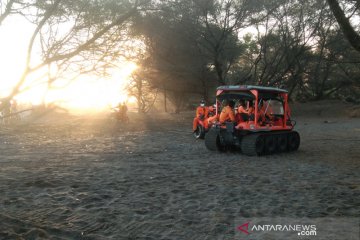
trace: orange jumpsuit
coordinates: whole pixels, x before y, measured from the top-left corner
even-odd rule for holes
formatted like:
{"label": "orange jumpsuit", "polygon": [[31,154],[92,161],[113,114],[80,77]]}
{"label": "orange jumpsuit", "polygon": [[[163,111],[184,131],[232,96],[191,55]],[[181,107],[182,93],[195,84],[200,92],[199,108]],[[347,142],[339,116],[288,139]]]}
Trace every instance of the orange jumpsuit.
{"label": "orange jumpsuit", "polygon": [[196,110],[196,116],[193,121],[193,131],[195,131],[199,123],[199,121],[202,121],[206,119],[204,118],[207,118],[208,111],[206,107],[198,106]]}
{"label": "orange jumpsuit", "polygon": [[207,122],[208,126],[210,124],[212,124],[219,119],[219,115],[216,115],[215,113],[215,115],[208,118],[207,120],[208,124]]}
{"label": "orange jumpsuit", "polygon": [[249,106],[249,109],[248,107],[247,112],[249,117],[249,121],[253,121],[255,117],[255,108],[253,106]]}
{"label": "orange jumpsuit", "polygon": [[247,115],[248,111],[242,106],[239,106],[237,110],[238,113],[246,113]]}
{"label": "orange jumpsuit", "polygon": [[219,121],[221,123],[223,123],[227,121],[235,122],[235,116],[233,111],[231,107],[229,106],[225,106],[222,110],[220,114]]}
{"label": "orange jumpsuit", "polygon": [[248,112],[243,106],[239,106],[237,110],[237,113],[235,117],[236,118],[236,122],[238,122],[245,121],[245,120],[242,115],[243,114],[248,114]]}
{"label": "orange jumpsuit", "polygon": [[264,108],[262,107],[258,109],[258,120],[260,123],[260,124],[264,122],[265,120],[265,115]]}
{"label": "orange jumpsuit", "polygon": [[207,113],[207,117],[204,122],[204,125],[205,129],[208,129],[210,125],[216,121],[217,120],[216,111],[214,108],[214,107],[211,106],[207,108],[208,112]]}

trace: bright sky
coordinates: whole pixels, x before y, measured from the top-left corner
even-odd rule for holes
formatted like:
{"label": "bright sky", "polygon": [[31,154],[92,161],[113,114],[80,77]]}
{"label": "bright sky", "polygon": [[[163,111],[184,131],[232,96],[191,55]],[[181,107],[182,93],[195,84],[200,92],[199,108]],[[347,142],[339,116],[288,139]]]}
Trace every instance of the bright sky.
{"label": "bright sky", "polygon": [[[48,103],[54,102],[64,107],[79,111],[98,110],[102,110],[123,101],[133,101],[133,99],[129,99],[124,88],[132,72],[136,67],[135,63],[127,62],[123,62],[120,68],[111,70],[111,77],[106,79],[100,79],[94,76],[82,76],[65,87],[53,90],[48,90],[46,84],[37,85],[17,96],[16,99],[19,103],[28,103],[37,105],[43,102]],[[13,87],[18,81],[24,68],[27,48],[34,26],[24,20],[20,17],[15,17],[11,16],[6,19],[0,27],[0,98],[7,96]],[[26,85],[30,85],[40,74],[44,74],[44,71],[29,77]],[[36,59],[36,48],[33,55]]]}

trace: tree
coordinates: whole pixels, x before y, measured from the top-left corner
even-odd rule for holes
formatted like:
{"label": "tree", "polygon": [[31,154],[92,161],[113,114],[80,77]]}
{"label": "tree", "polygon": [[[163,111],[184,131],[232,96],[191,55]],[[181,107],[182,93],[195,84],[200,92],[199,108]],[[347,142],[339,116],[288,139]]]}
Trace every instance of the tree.
{"label": "tree", "polygon": [[155,102],[158,94],[158,89],[154,88],[151,84],[150,79],[148,79],[148,73],[144,67],[143,68],[137,69],[132,75],[130,81],[127,86],[126,88],[128,92],[129,95],[135,97],[137,102],[138,108],[138,112],[141,113],[145,113],[149,111],[151,109]]}
{"label": "tree", "polygon": [[238,58],[242,53],[243,49],[238,39],[237,34],[240,29],[250,26],[251,20],[252,20],[251,15],[257,13],[259,6],[258,1],[251,1],[247,0],[243,1],[231,1],[233,0],[223,1],[206,0],[202,1],[194,1],[200,15],[199,21],[204,27],[201,33],[202,37],[198,43],[202,53],[210,59],[217,76],[218,85],[225,85],[227,82],[226,78],[228,73],[236,62]]}
{"label": "tree", "polygon": [[334,69],[334,62],[329,62],[328,50],[326,45],[333,29],[334,20],[330,10],[324,2],[318,1],[287,0],[282,2],[280,6],[274,10],[272,6],[266,8],[267,10],[266,18],[261,22],[254,24],[258,30],[258,35],[248,35],[244,37],[245,54],[240,57],[240,62],[242,65],[242,71],[238,71],[239,78],[249,83],[255,84],[285,87],[289,90],[289,97],[298,93],[301,95],[307,95],[307,98],[321,98],[324,91],[332,86],[332,81],[328,81]]}
{"label": "tree", "polygon": [[[351,24],[348,17],[347,18],[344,12],[341,8],[338,1],[336,0],[327,0],[328,3],[339,25],[345,36],[353,48],[359,52],[360,52],[360,35]],[[355,5],[355,10],[359,11],[360,7],[360,1],[356,0]]]}
{"label": "tree", "polygon": [[168,99],[174,104],[176,113],[180,111],[186,102],[189,94],[197,94],[202,95],[207,98],[208,81],[209,73],[208,61],[199,51],[197,44],[197,38],[201,37],[196,29],[200,26],[188,16],[185,16],[178,12],[181,6],[176,5],[171,8],[167,6],[161,6],[165,9],[155,13],[149,13],[138,20],[135,32],[133,37],[141,38],[145,44],[146,52],[146,57],[137,64],[146,70],[146,78],[153,88],[163,93],[166,99]]}
{"label": "tree", "polygon": [[9,16],[13,14],[20,14],[23,9],[24,9],[32,4],[32,1],[29,1],[25,4],[24,2],[17,0],[1,0],[0,5],[0,25],[2,24],[5,19]]}
{"label": "tree", "polygon": [[[27,13],[27,18],[36,26],[29,41],[26,60],[25,68],[19,80],[7,98],[8,101],[20,91],[25,81],[29,75],[44,68],[52,65],[56,65],[56,69],[68,70],[76,64],[78,64],[76,71],[81,72],[89,72],[97,70],[100,64],[105,70],[109,63],[118,58],[121,53],[124,49],[119,47],[122,42],[122,33],[128,28],[129,20],[137,14],[139,7],[146,3],[135,1],[136,2],[126,1],[84,1],[56,0],[48,1],[38,0],[29,9]],[[33,48],[37,41],[40,41],[42,49],[41,60],[37,62],[33,61]]]}

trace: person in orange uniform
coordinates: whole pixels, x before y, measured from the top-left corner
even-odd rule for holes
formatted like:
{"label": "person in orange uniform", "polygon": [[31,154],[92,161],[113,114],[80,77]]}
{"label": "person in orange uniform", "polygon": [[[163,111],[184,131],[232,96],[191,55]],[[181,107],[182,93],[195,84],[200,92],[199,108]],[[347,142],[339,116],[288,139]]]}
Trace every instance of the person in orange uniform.
{"label": "person in orange uniform", "polygon": [[216,106],[214,105],[212,105],[208,107],[208,118],[211,117],[215,116],[216,114]]}
{"label": "person in orange uniform", "polygon": [[262,124],[264,123],[266,119],[265,118],[265,110],[264,105],[262,99],[259,103],[258,110],[258,121],[261,125]]}
{"label": "person in orange uniform", "polygon": [[249,118],[250,121],[254,121],[255,117],[255,109],[253,105],[253,102],[251,101],[249,101],[249,105],[247,110]]}
{"label": "person in orange uniform", "polygon": [[238,113],[243,113],[248,114],[248,112],[245,108],[245,101],[243,100],[241,100],[237,110]]}
{"label": "person in orange uniform", "polygon": [[221,112],[219,117],[219,121],[221,124],[227,122],[227,121],[234,122],[236,121],[235,116],[233,109],[235,104],[234,101],[230,100],[231,101],[226,101],[224,102],[225,108],[224,106]]}
{"label": "person in orange uniform", "polygon": [[216,112],[216,105],[212,105],[212,106],[207,107],[207,117],[204,121],[204,125],[205,129],[208,129],[211,124],[217,119]]}
{"label": "person in orange uniform", "polygon": [[239,122],[248,121],[248,112],[245,108],[245,102],[244,100],[240,100],[240,102],[237,108],[237,112],[235,116],[236,120],[236,122]]}
{"label": "person in orange uniform", "polygon": [[196,116],[193,121],[193,132],[195,132],[199,123],[199,121],[203,121],[207,118],[208,112],[207,108],[205,106],[205,102],[203,99],[201,102],[200,100],[200,105],[197,107],[196,112]]}
{"label": "person in orange uniform", "polygon": [[[206,122],[207,126],[211,125],[216,122],[219,118],[219,114],[216,114],[216,107],[217,107],[215,103],[214,105],[209,107],[209,112],[208,117]],[[212,111],[211,112],[211,107],[214,110]]]}
{"label": "person in orange uniform", "polygon": [[264,106],[264,100],[260,101],[260,107],[259,105],[258,113],[260,124],[265,124],[266,121],[268,121],[272,120],[271,113],[272,115],[272,110],[270,104],[266,102]]}

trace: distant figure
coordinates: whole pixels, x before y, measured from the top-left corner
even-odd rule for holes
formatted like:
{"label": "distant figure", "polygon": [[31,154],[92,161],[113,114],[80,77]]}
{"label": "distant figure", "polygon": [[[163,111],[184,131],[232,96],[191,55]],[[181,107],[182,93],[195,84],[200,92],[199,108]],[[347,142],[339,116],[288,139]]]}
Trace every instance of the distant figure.
{"label": "distant figure", "polygon": [[10,110],[11,120],[15,120],[16,121],[20,120],[20,115],[18,113],[18,104],[16,100],[14,99],[12,100],[11,101],[11,105]]}
{"label": "distant figure", "polygon": [[8,99],[4,99],[1,101],[0,108],[1,112],[3,121],[4,124],[8,124],[10,121],[9,117],[10,119],[11,108],[11,104],[9,100]]}
{"label": "distant figure", "polygon": [[11,113],[16,113],[17,111],[17,107],[18,105],[16,100],[14,98],[11,102]]}
{"label": "distant figure", "polygon": [[128,122],[129,120],[128,115],[127,117],[127,113],[128,109],[126,104],[124,103],[126,102],[122,102],[121,104],[120,102],[117,108],[118,108],[118,120],[124,122]]}

